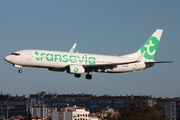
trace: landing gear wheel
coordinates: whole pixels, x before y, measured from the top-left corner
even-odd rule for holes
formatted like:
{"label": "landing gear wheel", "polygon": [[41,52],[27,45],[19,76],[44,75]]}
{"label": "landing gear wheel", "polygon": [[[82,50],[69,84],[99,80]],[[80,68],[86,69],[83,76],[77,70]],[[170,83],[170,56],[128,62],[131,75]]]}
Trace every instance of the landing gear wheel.
{"label": "landing gear wheel", "polygon": [[20,69],[17,71],[20,73],[22,73],[22,70]]}
{"label": "landing gear wheel", "polygon": [[77,78],[80,78],[81,76],[81,74],[75,74],[73,75]]}
{"label": "landing gear wheel", "polygon": [[86,79],[90,79],[88,80],[92,79],[92,75],[91,74],[87,74],[86,77]]}

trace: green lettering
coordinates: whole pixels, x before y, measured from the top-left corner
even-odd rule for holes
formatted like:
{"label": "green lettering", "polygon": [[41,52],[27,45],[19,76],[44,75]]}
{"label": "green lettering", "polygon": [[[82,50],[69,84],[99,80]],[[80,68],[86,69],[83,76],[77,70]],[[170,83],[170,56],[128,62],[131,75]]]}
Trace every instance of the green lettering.
{"label": "green lettering", "polygon": [[58,61],[57,59],[59,59],[59,63],[60,62],[66,62],[64,63],[68,62],[75,63],[77,62],[83,64],[83,63],[85,64],[89,64],[93,65],[96,64],[96,58],[91,56],[92,57],[88,57],[86,54],[81,56],[72,55],[68,56],[67,54],[63,54],[62,56],[59,54],[45,53],[41,53],[37,51],[34,52],[36,60],[43,60],[43,58],[47,58],[44,60],[48,61],[52,61],[54,62]]}
{"label": "green lettering", "polygon": [[46,53],[41,53],[41,60],[43,60],[43,54],[45,57]]}
{"label": "green lettering", "polygon": [[68,62],[68,55],[63,55],[63,62]]}
{"label": "green lettering", "polygon": [[35,55],[36,59],[36,60],[40,60],[38,55],[39,55],[38,51],[35,51],[34,55],[35,53],[36,57]]}
{"label": "green lettering", "polygon": [[87,60],[87,55],[84,55],[85,59],[85,60],[86,65],[88,61]]}
{"label": "green lettering", "polygon": [[80,56],[77,56],[79,60],[79,63],[83,63],[84,57],[83,55],[81,60]]}
{"label": "green lettering", "polygon": [[71,63],[75,63],[76,61],[76,56],[72,55],[70,57],[70,61]]}
{"label": "green lettering", "polygon": [[53,61],[53,54],[48,53],[47,55],[46,53],[46,60],[49,61]]}
{"label": "green lettering", "polygon": [[61,55],[59,54],[54,54],[54,57],[55,55],[54,61],[57,61],[58,58],[61,63]]}
{"label": "green lettering", "polygon": [[94,57],[89,57],[88,60],[89,60],[89,64],[94,65],[96,64],[95,60],[96,62],[96,58]]}

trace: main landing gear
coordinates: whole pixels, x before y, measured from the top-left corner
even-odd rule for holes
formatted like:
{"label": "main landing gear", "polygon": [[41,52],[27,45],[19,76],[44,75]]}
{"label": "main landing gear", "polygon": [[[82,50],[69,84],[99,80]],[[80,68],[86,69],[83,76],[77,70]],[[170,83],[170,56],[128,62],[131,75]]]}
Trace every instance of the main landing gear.
{"label": "main landing gear", "polygon": [[92,79],[92,75],[88,73],[87,72],[86,79],[90,79],[88,80]]}
{"label": "main landing gear", "polygon": [[73,75],[77,78],[80,78],[81,76],[81,74],[75,74]]}
{"label": "main landing gear", "polygon": [[[85,77],[87,77],[85,78],[89,80],[92,79],[92,75],[88,73],[87,73]],[[81,76],[81,74],[75,74],[73,75],[77,78],[80,78]]]}

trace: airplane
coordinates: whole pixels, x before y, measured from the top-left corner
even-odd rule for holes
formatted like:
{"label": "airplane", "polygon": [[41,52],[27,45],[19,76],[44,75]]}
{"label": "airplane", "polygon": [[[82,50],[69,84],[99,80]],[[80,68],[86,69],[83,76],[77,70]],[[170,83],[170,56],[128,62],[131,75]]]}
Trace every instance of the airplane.
{"label": "airplane", "polygon": [[155,54],[157,50],[163,31],[162,29],[157,29],[137,51],[133,53],[125,55],[119,56],[115,56],[105,55],[95,54],[68,52],[59,51],[43,50],[30,49],[24,50],[20,50],[12,53],[4,58],[7,62],[11,63],[14,67],[18,67],[19,68],[18,72],[22,74],[22,67],[46,68],[51,71],[63,72],[65,71],[70,74],[74,74],[75,78],[80,78],[82,74],[87,73],[85,77],[90,80],[93,76],[89,73],[91,72],[108,73],[121,73],[137,71],[152,67],[156,64],[161,63],[171,63],[174,61],[154,61]]}

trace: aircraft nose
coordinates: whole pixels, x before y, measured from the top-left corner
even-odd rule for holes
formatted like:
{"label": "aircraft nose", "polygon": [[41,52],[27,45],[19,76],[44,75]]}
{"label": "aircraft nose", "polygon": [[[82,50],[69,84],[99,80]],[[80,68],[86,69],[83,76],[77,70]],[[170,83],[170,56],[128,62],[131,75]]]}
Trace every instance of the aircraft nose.
{"label": "aircraft nose", "polygon": [[4,58],[6,61],[10,61],[10,57],[11,58],[9,55]]}

